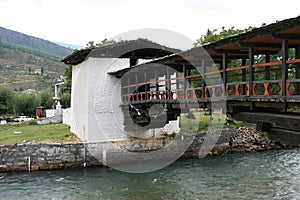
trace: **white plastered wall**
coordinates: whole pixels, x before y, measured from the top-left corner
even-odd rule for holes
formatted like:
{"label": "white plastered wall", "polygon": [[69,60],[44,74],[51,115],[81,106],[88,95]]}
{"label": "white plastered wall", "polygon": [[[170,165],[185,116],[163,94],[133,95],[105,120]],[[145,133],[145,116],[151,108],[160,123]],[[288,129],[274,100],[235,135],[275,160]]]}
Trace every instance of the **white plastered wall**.
{"label": "white plastered wall", "polygon": [[[125,68],[129,66],[129,59],[103,58],[93,58],[91,57],[83,62],[73,67],[72,76],[72,88],[71,111],[71,131],[77,135],[82,141],[92,142],[120,140],[128,138],[128,135],[133,135],[124,133],[124,117],[120,106],[121,102],[121,83],[119,79],[112,75],[109,75],[108,72],[116,71]],[[142,131],[137,131],[133,134],[139,137],[150,137],[154,135],[157,136],[161,133],[162,129]],[[179,123],[172,123],[167,125],[168,132],[178,132],[179,128]]]}
{"label": "white plastered wall", "polygon": [[101,58],[91,58],[91,57],[83,62],[73,67],[72,82],[71,119],[72,117],[71,130],[83,140],[91,142],[113,140],[123,139],[127,137],[123,130],[123,115],[120,107],[121,99],[121,86],[119,80],[114,76],[108,74],[109,71],[115,71],[129,66],[129,59]]}

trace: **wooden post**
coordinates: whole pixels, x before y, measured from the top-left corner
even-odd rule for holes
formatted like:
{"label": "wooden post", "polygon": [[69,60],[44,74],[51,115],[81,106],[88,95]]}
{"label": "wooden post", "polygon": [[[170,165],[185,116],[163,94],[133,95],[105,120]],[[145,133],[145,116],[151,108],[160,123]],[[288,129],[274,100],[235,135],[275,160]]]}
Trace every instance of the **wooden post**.
{"label": "wooden post", "polygon": [[[244,67],[242,70],[242,81],[241,79],[242,82],[246,82],[246,70]],[[246,86],[244,83],[242,86],[242,95],[246,95]],[[242,61],[242,66],[246,66],[246,59],[243,58]]]}
{"label": "wooden post", "polygon": [[[187,70],[187,76],[191,76],[191,69],[189,67]],[[191,79],[192,78],[188,78],[187,80],[190,86],[191,86],[191,82],[192,84]]]}
{"label": "wooden post", "polygon": [[249,49],[248,53],[249,55],[249,96],[252,96],[253,94],[253,89],[254,73],[253,66],[254,62],[253,47],[254,46],[250,46]]}
{"label": "wooden post", "polygon": [[135,75],[135,92],[136,100],[140,100],[138,98],[138,77],[136,72]]}
{"label": "wooden post", "polygon": [[[295,59],[299,59],[300,57],[300,45],[297,45],[295,49]],[[300,63],[296,63],[296,79],[300,79]],[[296,86],[296,94],[299,95],[300,95],[300,88],[299,90],[300,85],[297,81]]]}
{"label": "wooden post", "polygon": [[183,64],[183,95],[184,99],[186,99],[187,83],[186,77],[187,75],[186,64]]}
{"label": "wooden post", "polygon": [[202,98],[205,98],[206,97],[205,92],[205,83],[206,85],[205,80],[205,72],[206,74],[205,60],[206,59],[202,58],[202,67],[201,71],[202,75],[202,81],[201,85],[202,89]]}
{"label": "wooden post", "polygon": [[144,80],[145,88],[143,89],[145,89],[144,93],[145,91],[145,96],[144,100],[148,100],[148,90],[151,88],[148,88],[148,84],[146,83],[147,81],[147,74],[148,73],[144,72]]}
{"label": "wooden post", "polygon": [[156,91],[155,92],[157,101],[159,98],[159,93],[158,95],[159,89],[158,81],[157,72],[155,68],[154,74],[155,82],[155,87]]}
{"label": "wooden post", "polygon": [[171,87],[171,83],[170,76],[169,67],[166,67],[166,79],[165,84],[166,82],[165,86],[166,94],[166,99],[169,99],[170,95]]}
{"label": "wooden post", "polygon": [[[266,72],[265,77],[266,80],[270,80],[270,66],[266,66],[265,68]],[[265,62],[268,63],[270,62],[270,55],[268,52],[265,56]]]}
{"label": "wooden post", "polygon": [[179,79],[179,75],[178,71],[174,72],[176,73],[176,78],[175,76],[176,80],[176,92],[179,88],[179,82],[178,77]]}
{"label": "wooden post", "polygon": [[226,86],[228,81],[228,77],[227,74],[228,74],[226,70],[227,68],[227,54],[225,53],[223,53],[222,58],[223,75],[223,85],[224,89],[223,92],[223,96],[226,96]]}
{"label": "wooden post", "polygon": [[282,89],[281,87],[282,91],[282,96],[285,97],[286,97],[286,81],[288,78],[288,67],[286,62],[288,58],[288,40],[287,38],[283,38],[282,41]]}
{"label": "wooden post", "polygon": [[127,79],[127,93],[129,100],[130,103],[131,101],[131,97],[130,86],[129,88],[130,84],[130,77],[128,74]]}

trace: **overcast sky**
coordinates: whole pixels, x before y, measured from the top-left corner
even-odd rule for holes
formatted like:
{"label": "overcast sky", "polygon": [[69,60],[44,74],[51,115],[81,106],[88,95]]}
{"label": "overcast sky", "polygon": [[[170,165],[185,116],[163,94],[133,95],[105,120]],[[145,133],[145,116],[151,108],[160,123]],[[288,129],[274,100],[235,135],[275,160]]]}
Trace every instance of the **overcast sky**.
{"label": "overcast sky", "polygon": [[122,33],[136,29],[151,28],[167,29],[184,35],[194,41],[204,34],[208,28],[212,29],[216,28],[219,29],[223,26],[227,28],[234,26],[238,28],[244,28],[250,26],[259,26],[263,23],[271,23],[300,15],[300,0],[271,1],[265,0],[250,0],[246,1],[240,0],[0,0],[0,26],[34,36],[48,40],[80,45],[84,46],[89,41],[99,42],[105,38],[109,38]]}

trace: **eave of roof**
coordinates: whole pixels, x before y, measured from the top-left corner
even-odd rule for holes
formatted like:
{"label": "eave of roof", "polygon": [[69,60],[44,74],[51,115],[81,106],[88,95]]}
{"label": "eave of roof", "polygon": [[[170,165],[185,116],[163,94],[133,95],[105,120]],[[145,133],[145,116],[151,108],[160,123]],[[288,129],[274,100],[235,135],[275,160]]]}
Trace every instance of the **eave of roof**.
{"label": "eave of roof", "polygon": [[145,39],[141,39],[133,40],[123,41],[113,44],[95,48],[78,50],[69,55],[62,60],[65,64],[70,64],[75,65],[80,63],[84,61],[88,57],[113,57],[132,58],[130,57],[139,58],[148,58],[159,57],[171,54],[177,52],[181,51],[178,49],[170,48],[156,43]]}
{"label": "eave of roof", "polygon": [[[289,45],[300,45],[300,22],[300,16],[288,19],[278,22],[262,27],[253,29],[247,32],[236,35],[211,43],[203,45],[204,46],[195,47],[189,50],[162,57],[147,63],[157,63],[166,64],[174,62],[175,65],[177,61],[183,62],[184,60],[187,62],[192,61],[199,60],[202,55],[206,56],[209,54],[214,62],[219,62],[222,60],[223,52],[228,52],[227,55],[229,59],[246,58],[248,57],[248,51],[249,47],[246,45],[242,45],[242,42],[255,45],[266,42],[270,44],[265,47],[256,47],[254,50],[254,54],[262,54],[267,52],[272,53],[277,53],[281,48],[281,44],[282,40],[277,38],[276,39],[276,35],[281,35],[298,36],[299,39],[295,40],[289,40]],[[114,76],[120,77],[130,69],[133,67],[109,73]],[[134,68],[145,64],[141,64],[139,65],[133,66]]]}

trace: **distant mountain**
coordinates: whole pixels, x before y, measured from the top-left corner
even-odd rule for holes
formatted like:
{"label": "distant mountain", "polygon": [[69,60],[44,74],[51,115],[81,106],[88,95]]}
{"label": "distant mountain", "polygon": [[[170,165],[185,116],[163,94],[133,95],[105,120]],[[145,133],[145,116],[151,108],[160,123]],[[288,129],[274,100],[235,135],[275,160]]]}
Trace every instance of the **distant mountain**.
{"label": "distant mountain", "polygon": [[69,44],[61,42],[54,42],[57,44],[64,47],[69,48],[76,50],[77,49],[78,50],[84,48],[84,46],[79,45]]}
{"label": "distant mountain", "polygon": [[34,49],[16,45],[9,43],[0,41],[0,85],[8,85],[12,87],[17,91],[22,91],[30,89],[34,90],[39,91],[43,90],[49,87],[54,88],[54,84],[61,81],[61,74],[63,76],[66,65],[61,62],[61,58]]}
{"label": "distant mountain", "polygon": [[49,41],[0,27],[0,85],[8,85],[21,92],[29,89],[39,91],[43,90],[49,87],[54,88],[54,84],[61,81],[66,65],[59,60],[72,53],[74,50],[59,45]]}
{"label": "distant mountain", "polygon": [[31,36],[18,32],[1,27],[0,28],[0,41],[16,45],[25,47],[43,52],[50,55],[53,55],[57,57],[62,58],[73,52],[72,48],[67,48],[46,40]]}

